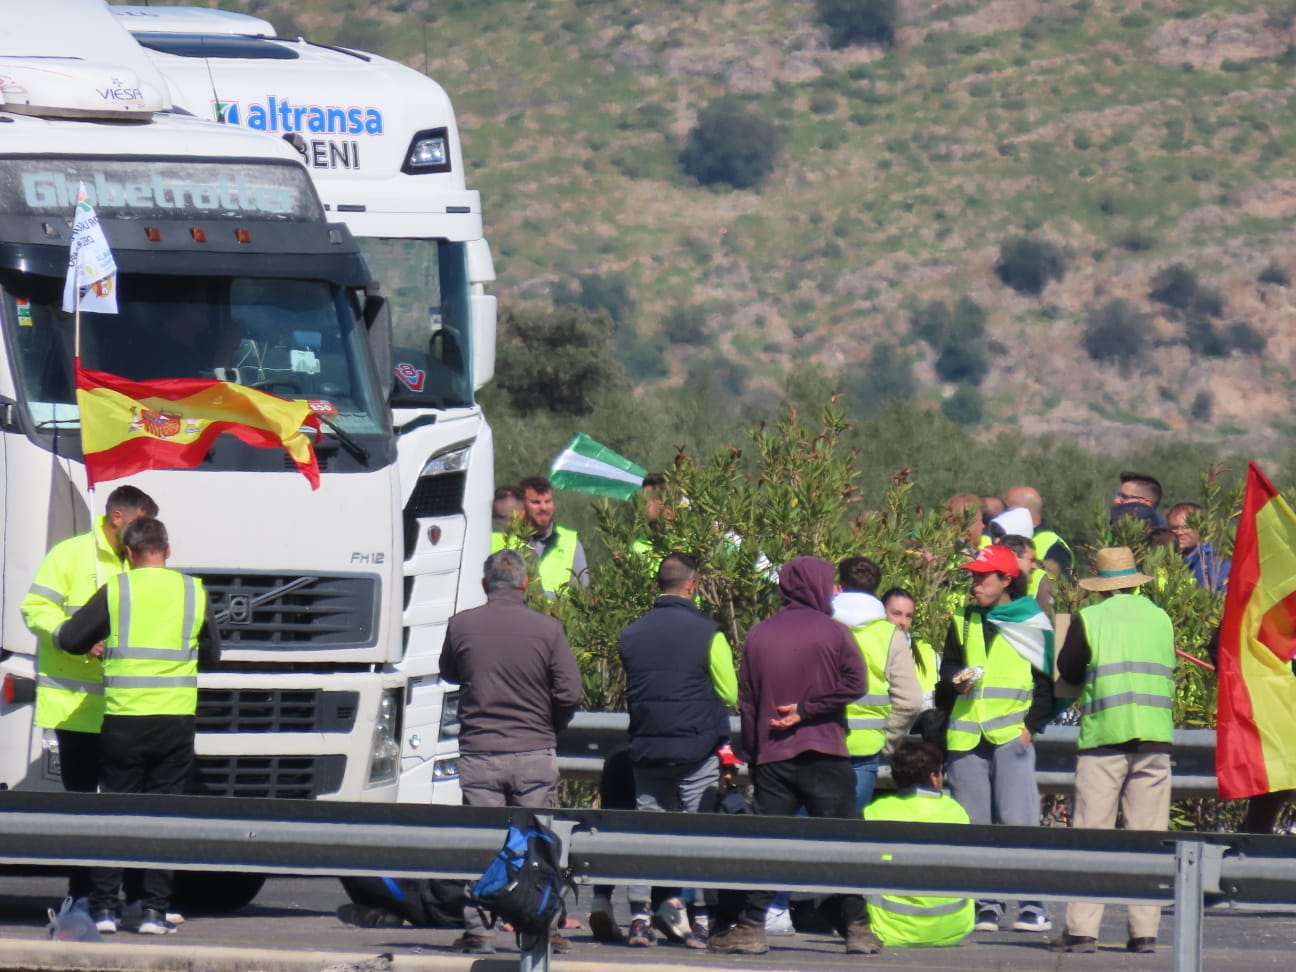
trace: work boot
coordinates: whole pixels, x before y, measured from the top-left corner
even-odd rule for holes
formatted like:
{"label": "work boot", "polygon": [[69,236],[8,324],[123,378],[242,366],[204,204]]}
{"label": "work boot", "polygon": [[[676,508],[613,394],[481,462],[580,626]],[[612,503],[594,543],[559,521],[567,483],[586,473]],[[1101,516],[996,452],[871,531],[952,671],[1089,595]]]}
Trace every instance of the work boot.
{"label": "work boot", "polygon": [[878,954],[882,949],[882,944],[872,931],[868,922],[864,921],[850,922],[846,928],[846,953],[851,954]]}
{"label": "work boot", "polygon": [[707,946],[709,951],[721,953],[755,954],[763,954],[769,951],[763,924],[752,924],[740,921],[724,931],[711,935]]}

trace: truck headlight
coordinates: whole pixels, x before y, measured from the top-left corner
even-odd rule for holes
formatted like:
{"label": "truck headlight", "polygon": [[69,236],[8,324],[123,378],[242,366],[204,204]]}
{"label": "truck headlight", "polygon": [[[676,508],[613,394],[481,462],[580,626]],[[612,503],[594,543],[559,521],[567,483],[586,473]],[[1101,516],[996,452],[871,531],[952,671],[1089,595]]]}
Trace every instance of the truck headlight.
{"label": "truck headlight", "polygon": [[402,173],[412,175],[427,173],[449,172],[451,167],[448,130],[444,127],[416,132],[410,143],[405,160],[401,169]]}
{"label": "truck headlight", "polygon": [[443,739],[458,738],[460,731],[459,708],[459,691],[455,689],[446,692],[443,697],[441,716],[440,720],[439,737]]}
{"label": "truck headlight", "polygon": [[458,757],[447,757],[435,761],[433,768],[433,780],[443,780],[458,777],[459,773],[458,763],[460,762]]}
{"label": "truck headlight", "polygon": [[442,451],[430,458],[425,464],[421,472],[420,477],[438,476],[463,471],[467,469],[471,446],[465,445]]}
{"label": "truck headlight", "polygon": [[392,690],[384,693],[380,700],[372,738],[369,781],[371,785],[395,780],[398,774],[400,754],[399,735],[400,708],[403,690]]}

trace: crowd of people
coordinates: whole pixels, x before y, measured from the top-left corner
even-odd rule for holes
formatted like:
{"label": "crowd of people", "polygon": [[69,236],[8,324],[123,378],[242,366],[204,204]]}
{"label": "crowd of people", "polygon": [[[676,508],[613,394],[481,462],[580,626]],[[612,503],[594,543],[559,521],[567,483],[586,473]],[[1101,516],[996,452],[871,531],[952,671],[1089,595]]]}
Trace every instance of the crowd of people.
{"label": "crowd of people", "polygon": [[[659,555],[644,541],[634,551],[652,561],[658,596],[618,639],[629,715],[628,749],[607,762],[603,805],[661,812],[736,812],[877,820],[1038,826],[1041,812],[1033,739],[1066,710],[1079,724],[1074,825],[1162,830],[1168,826],[1175,654],[1171,620],[1142,590],[1153,582],[1126,547],[1101,548],[1079,585],[1099,598],[1073,614],[1053,617],[1054,585],[1080,572],[1071,546],[1048,526],[1039,492],[1020,485],[999,498],[960,493],[945,505],[968,526],[959,567],[968,580],[947,592],[951,618],[941,649],[911,636],[916,604],[909,590],[887,585],[880,566],[862,552],[834,564],[815,556],[795,556],[776,570],[782,608],[747,631],[736,671],[733,647],[698,598],[704,567],[685,551]],[[169,544],[154,501],[133,486],[114,490],[95,529],[51,549],[22,605],[24,619],[40,641],[36,724],[56,732],[66,790],[180,794],[192,784],[197,672],[218,662],[221,643],[200,582],[165,568]],[[590,580],[585,550],[576,531],[557,524],[552,484],[538,476],[495,491],[491,551],[482,571],[486,604],[454,615],[447,627],[439,674],[460,686],[460,781],[466,806],[557,807],[557,736],[582,703],[582,676],[560,621],[525,601],[533,581],[552,599]],[[596,888],[589,925],[596,938],[644,948],[663,938],[690,948],[753,955],[768,950],[767,935],[792,932],[788,897],[774,889],[717,895],[688,887],[630,887],[630,925],[623,929],[613,914],[610,888]],[[883,894],[835,896],[815,911],[843,936],[847,953],[872,955],[884,946],[955,945],[973,930],[997,931],[1007,914],[1002,901]],[[167,934],[183,917],[171,908],[171,874],[97,869],[71,874],[69,895],[87,898],[97,930]],[[1124,473],[1112,501],[1112,522],[1131,516],[1145,524],[1152,544],[1163,530],[1203,589],[1222,590],[1231,566],[1200,538],[1194,504],[1179,503],[1160,515],[1161,485],[1146,473]],[[1095,951],[1101,904],[1072,904],[1052,949]],[[494,934],[472,902],[460,896],[449,907],[462,915],[461,949],[474,955],[494,952]],[[410,917],[378,893],[338,910],[342,920],[361,925],[397,924]],[[1146,953],[1157,945],[1158,908],[1129,908],[1129,950]],[[1019,901],[1011,928],[1046,933],[1054,923],[1042,901]],[[880,769],[888,763],[895,791],[875,794]],[[742,760],[749,768],[750,798],[737,781]],[[741,739],[729,740],[729,716],[740,715]],[[555,925],[550,944],[563,951],[570,943]]]}
{"label": "crowd of people", "polygon": [[[783,607],[747,631],[736,673],[732,648],[697,596],[703,567],[686,552],[658,555],[644,542],[634,552],[654,557],[658,595],[646,613],[622,630],[619,644],[629,716],[629,748],[608,761],[602,793],[605,806],[694,813],[712,810],[882,820],[1039,826],[1041,813],[1032,740],[1065,711],[1079,724],[1075,825],[1162,830],[1168,826],[1175,654],[1171,620],[1143,591],[1152,581],[1126,546],[1098,549],[1095,571],[1077,582],[1099,599],[1053,622],[1054,586],[1080,572],[1072,547],[1048,525],[1038,491],[1020,485],[1000,498],[961,493],[946,503],[950,516],[970,522],[960,566],[968,581],[947,593],[952,616],[941,650],[910,636],[916,602],[903,587],[886,588],[879,564],[860,554],[834,564],[813,556],[794,557],[776,571]],[[443,675],[460,682],[465,802],[554,807],[557,782],[556,738],[579,703],[579,683],[560,627],[538,611],[527,623],[504,619],[523,612],[528,556],[548,598],[588,581],[584,550],[575,532],[555,524],[552,485],[537,477],[495,492],[493,552],[486,564],[488,603],[453,620],[443,655]],[[662,939],[717,952],[757,954],[768,950],[767,935],[791,931],[787,896],[773,890],[717,895],[690,888],[630,887],[628,929],[614,918],[610,888],[596,888],[589,925],[596,938],[642,948]],[[872,954],[887,946],[956,944],[973,930],[996,931],[1005,923],[1004,902],[885,894],[836,896],[815,911],[843,936],[847,953]],[[1111,506],[1112,523],[1132,516],[1146,527],[1150,543],[1173,543],[1201,587],[1222,590],[1230,567],[1199,537],[1194,504],[1176,504],[1162,517],[1160,483],[1149,474],[1123,473]],[[1073,904],[1052,949],[1094,951],[1103,908],[1097,904]],[[1137,953],[1155,950],[1160,909],[1131,907],[1127,948]],[[1043,901],[1018,901],[1012,929],[1047,933],[1054,923]],[[475,954],[494,950],[493,938],[471,923],[457,944]],[[472,766],[481,754],[501,770],[483,785]],[[889,763],[894,792],[874,794],[879,768]],[[750,768],[750,800],[735,780],[740,757]],[[539,627],[543,618],[547,636],[515,638],[511,632]],[[740,715],[741,740],[729,740],[729,714]],[[467,670],[462,661],[476,654],[491,661]],[[501,694],[499,668],[506,658],[509,677]],[[553,946],[569,946],[555,926]],[[499,591],[504,564],[511,579]]]}

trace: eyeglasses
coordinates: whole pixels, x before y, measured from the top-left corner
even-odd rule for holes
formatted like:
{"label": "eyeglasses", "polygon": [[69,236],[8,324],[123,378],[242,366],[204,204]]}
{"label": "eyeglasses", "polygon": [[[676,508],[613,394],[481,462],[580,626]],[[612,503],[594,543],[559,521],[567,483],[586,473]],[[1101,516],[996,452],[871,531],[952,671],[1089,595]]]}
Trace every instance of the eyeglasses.
{"label": "eyeglasses", "polygon": [[1114,497],[1122,502],[1143,502],[1146,498],[1135,494],[1130,494],[1123,492],[1118,492]]}

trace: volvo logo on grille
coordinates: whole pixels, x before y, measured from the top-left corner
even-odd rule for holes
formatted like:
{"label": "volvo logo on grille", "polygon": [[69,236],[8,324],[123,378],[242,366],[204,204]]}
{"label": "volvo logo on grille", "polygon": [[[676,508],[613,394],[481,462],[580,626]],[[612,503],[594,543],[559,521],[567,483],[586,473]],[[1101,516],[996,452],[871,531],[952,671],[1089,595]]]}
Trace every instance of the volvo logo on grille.
{"label": "volvo logo on grille", "polygon": [[252,609],[250,596],[245,594],[229,595],[227,602],[228,622],[232,624],[247,624],[251,622]]}

